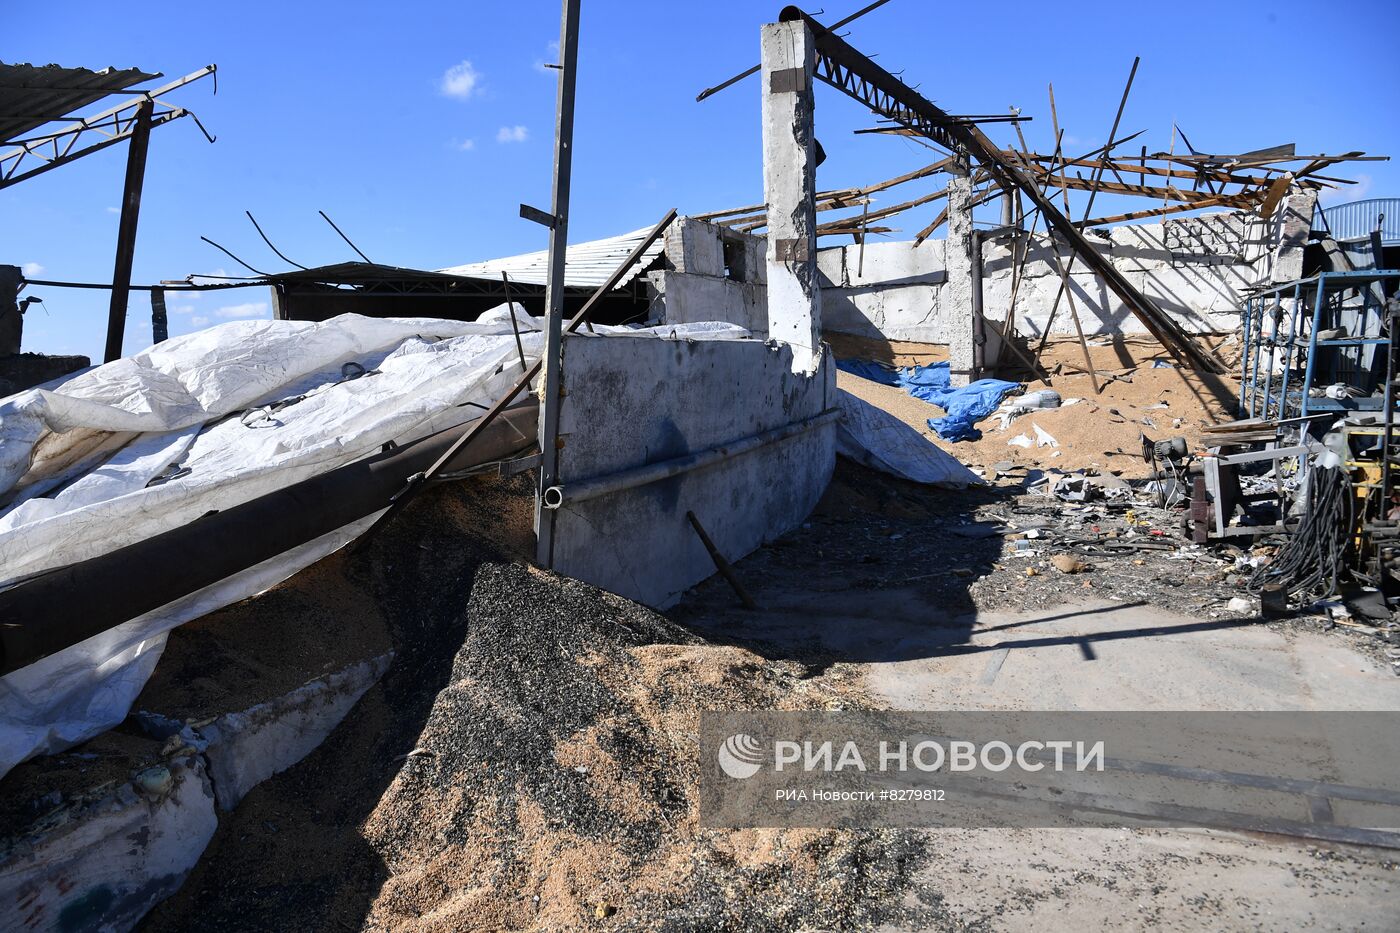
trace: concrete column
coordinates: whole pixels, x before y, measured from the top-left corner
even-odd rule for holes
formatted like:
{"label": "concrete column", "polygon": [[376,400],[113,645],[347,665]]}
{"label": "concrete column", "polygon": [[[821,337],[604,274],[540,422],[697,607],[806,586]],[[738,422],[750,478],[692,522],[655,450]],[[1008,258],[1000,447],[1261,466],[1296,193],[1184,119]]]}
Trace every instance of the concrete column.
{"label": "concrete column", "polygon": [[767,208],[767,310],[769,338],[792,345],[794,372],[816,372],[821,339],[820,298],[816,261],[815,158],[813,75],[814,55],[812,36],[804,21],[763,25],[762,30],[762,133],[765,200]]}
{"label": "concrete column", "polygon": [[973,299],[972,243],[971,180],[965,175],[953,176],[948,183],[948,232],[945,246],[946,294],[950,300],[948,319],[951,386],[955,387],[968,385],[976,368]]}
{"label": "concrete column", "polygon": [[1276,244],[1272,265],[1271,279],[1275,283],[1284,283],[1302,277],[1305,248],[1310,232],[1318,195],[1317,190],[1294,186],[1289,191],[1282,204],[1275,212],[1273,237]]}

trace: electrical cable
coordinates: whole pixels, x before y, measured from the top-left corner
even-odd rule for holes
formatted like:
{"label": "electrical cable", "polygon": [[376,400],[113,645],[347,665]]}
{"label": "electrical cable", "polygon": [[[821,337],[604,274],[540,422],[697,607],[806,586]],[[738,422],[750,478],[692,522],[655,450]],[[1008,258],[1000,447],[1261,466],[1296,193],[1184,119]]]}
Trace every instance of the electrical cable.
{"label": "electrical cable", "polygon": [[1247,589],[1258,596],[1266,586],[1280,585],[1291,598],[1326,598],[1336,594],[1354,529],[1355,503],[1352,481],[1342,468],[1315,466],[1309,475],[1307,491],[1307,513],[1297,529],[1269,563],[1256,570],[1247,583]]}

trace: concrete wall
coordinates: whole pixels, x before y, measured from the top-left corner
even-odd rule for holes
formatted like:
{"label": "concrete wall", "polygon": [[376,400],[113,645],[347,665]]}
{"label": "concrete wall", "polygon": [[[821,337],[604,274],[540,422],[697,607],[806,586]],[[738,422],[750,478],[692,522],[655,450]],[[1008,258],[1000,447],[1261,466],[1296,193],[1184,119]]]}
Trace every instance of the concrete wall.
{"label": "concrete wall", "polygon": [[657,324],[675,324],[723,321],[746,327],[758,337],[767,337],[765,242],[763,238],[737,232],[720,225],[681,216],[666,233],[663,268],[648,274],[648,289],[651,301],[648,320]]}
{"label": "concrete wall", "polygon": [[[59,803],[32,807],[40,816],[16,835],[0,838],[0,930],[130,931],[153,906],[176,892],[202,855],[218,826],[218,809],[231,810],[253,786],[296,763],[318,746],[389,666],[391,652],[323,675],[285,694],[241,711],[225,713],[197,725],[157,711],[141,710],[129,722],[145,728],[149,742],[127,740],[106,767],[106,774],[131,765],[130,781],[55,794]],[[49,785],[33,775],[17,785],[11,772],[11,788],[39,791]],[[19,766],[37,774],[54,764],[52,759],[40,758]],[[96,756],[76,749],[71,755]]]}
{"label": "concrete wall", "polygon": [[[753,340],[695,341],[649,337],[569,335],[564,340],[562,373],[566,394],[561,407],[559,475],[563,486],[726,444],[821,414],[833,406],[835,369],[825,354],[813,376],[792,373],[792,348]],[[732,561],[792,529],[807,517],[825,489],[834,465],[835,425],[830,423],[706,468],[560,508],[555,527],[555,570],[661,609],[674,603],[685,590],[715,573],[713,564],[685,517],[693,509],[720,551]]]}
{"label": "concrete wall", "polygon": [[[1267,274],[1272,254],[1271,231],[1245,213],[1223,212],[1192,218],[1111,228],[1106,237],[1092,231],[1088,235],[1131,281],[1192,333],[1228,331],[1237,327],[1240,289]],[[819,267],[822,274],[823,322],[828,331],[947,344],[971,317],[969,299],[951,294],[946,285],[946,240],[928,240],[916,248],[907,242],[866,244],[863,275],[859,273],[859,246],[851,245],[820,250]],[[1034,240],[1016,303],[1017,331],[1028,336],[1042,333],[1061,281],[1049,254],[1051,240],[1042,234]],[[1077,263],[1072,285],[1084,329],[1088,334],[1145,333],[1145,329],[1120,301],[1093,275]],[[986,242],[983,249],[985,312],[989,319],[1003,321],[1010,302],[1012,259],[1010,239]],[[1062,303],[1051,330],[1057,334],[1074,333],[1067,307]]]}
{"label": "concrete wall", "polygon": [[826,330],[877,338],[887,334],[893,338],[945,343],[947,332],[940,310],[940,299],[947,276],[944,267],[945,239],[930,239],[916,247],[907,242],[867,241],[862,258],[859,246],[822,249],[817,256],[822,277],[823,325]]}

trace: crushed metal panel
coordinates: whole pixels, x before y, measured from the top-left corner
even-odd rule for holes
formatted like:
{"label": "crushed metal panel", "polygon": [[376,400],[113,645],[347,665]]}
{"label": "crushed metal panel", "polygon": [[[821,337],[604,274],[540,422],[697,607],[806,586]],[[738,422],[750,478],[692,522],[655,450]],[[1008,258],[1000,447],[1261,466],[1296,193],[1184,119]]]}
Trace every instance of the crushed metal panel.
{"label": "crushed metal panel", "polygon": [[378,264],[350,261],[301,270],[292,270],[265,277],[268,283],[283,282],[304,282],[356,284],[368,281],[430,280],[434,281],[451,280],[468,276],[453,276],[435,272]]}
{"label": "crushed metal panel", "polygon": [[122,69],[108,68],[97,71],[84,68],[69,68],[51,64],[45,66],[0,63],[0,143],[8,142],[48,123],[68,117],[75,111],[114,93],[159,77],[160,73],[147,73],[135,68]]}

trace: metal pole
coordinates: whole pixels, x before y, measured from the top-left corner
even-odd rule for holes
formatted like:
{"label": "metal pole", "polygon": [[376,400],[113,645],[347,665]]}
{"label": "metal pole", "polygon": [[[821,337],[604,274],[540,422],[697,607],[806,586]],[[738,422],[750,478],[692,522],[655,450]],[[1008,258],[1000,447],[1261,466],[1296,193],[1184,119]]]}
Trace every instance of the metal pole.
{"label": "metal pole", "polygon": [[986,333],[984,310],[983,275],[983,237],[980,231],[974,230],[970,233],[971,245],[971,261],[973,332],[973,370],[971,377],[974,381],[982,378],[984,374]]}
{"label": "metal pole", "polygon": [[[756,65],[711,88],[704,90],[697,96],[696,101],[701,102],[716,93],[734,84],[743,79],[760,72],[762,65]],[[890,0],[878,0],[835,23],[829,29],[835,30],[886,4]]]}
{"label": "metal pole", "polygon": [[502,269],[501,274],[504,291],[520,362],[522,372],[526,372],[529,368],[525,358],[518,322],[511,294],[507,270]]}
{"label": "metal pole", "polygon": [[558,439],[564,285],[572,153],[580,0],[563,0],[560,40],[561,62],[557,100],[556,140],[548,276],[546,286],[546,339],[543,357],[543,389],[539,435],[541,458],[536,506],[537,561],[547,569],[553,566],[554,512],[543,507],[544,491],[558,484]]}
{"label": "metal pole", "polygon": [[130,141],[118,235],[104,362],[111,362],[121,356],[137,227],[154,102],[148,99],[139,104]]}
{"label": "metal pole", "polygon": [[[1302,300],[1301,283],[1295,283],[1288,318],[1288,332],[1284,350],[1284,363],[1281,383],[1278,415],[1279,419],[1286,419],[1288,414],[1286,410],[1291,372],[1294,367],[1297,352],[1296,341],[1299,311]],[[1267,398],[1263,416],[1268,417]],[[1277,326],[1275,332],[1275,342],[1277,342]],[[1256,382],[1257,380],[1257,363],[1256,365]]]}
{"label": "metal pole", "polygon": [[[1307,348],[1307,353],[1300,405],[1300,415],[1306,417],[1309,413],[1309,405],[1314,373],[1314,366],[1317,350],[1317,333],[1320,327],[1322,311],[1325,302],[1328,274],[1322,273],[1317,276],[1316,290],[1317,290]],[[1286,399],[1282,399],[1280,405],[1280,416],[1286,416]]]}
{"label": "metal pole", "polygon": [[747,609],[753,610],[759,607],[741,582],[728,561],[719,551],[695,515],[693,511],[687,511],[686,516],[719,572],[726,580]]}

